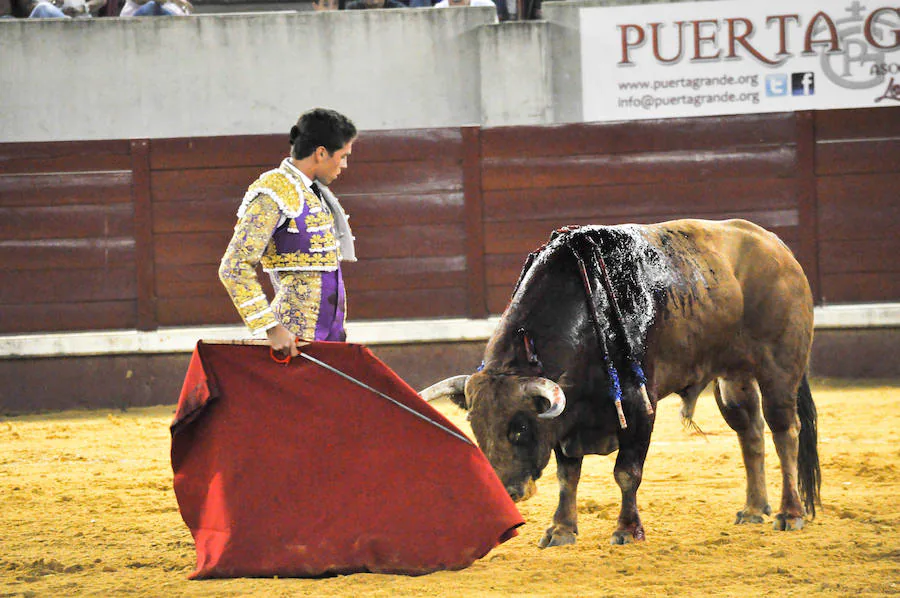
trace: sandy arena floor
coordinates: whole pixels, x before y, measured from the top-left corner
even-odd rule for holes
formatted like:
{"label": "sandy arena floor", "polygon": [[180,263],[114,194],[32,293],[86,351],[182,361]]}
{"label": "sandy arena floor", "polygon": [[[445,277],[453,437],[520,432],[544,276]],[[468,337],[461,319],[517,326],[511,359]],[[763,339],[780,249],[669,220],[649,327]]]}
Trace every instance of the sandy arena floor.
{"label": "sandy arena floor", "polygon": [[[131,595],[162,596],[550,596],[879,596],[900,594],[900,384],[813,382],[813,394],[818,406],[823,508],[802,532],[774,532],[770,524],[733,526],[734,514],[744,503],[744,477],[736,435],[725,425],[709,393],[700,398],[696,418],[706,437],[683,431],[678,414],[680,401],[674,396],[662,402],[639,499],[648,541],[626,546],[609,546],[619,505],[619,492],[612,478],[613,457],[587,457],[579,491],[580,536],[576,546],[541,550],[536,545],[555,508],[557,492],[553,465],[545,471],[536,497],[519,505],[526,522],[519,535],[467,569],[414,578],[363,574],[316,580],[288,579],[186,580],[194,564],[193,542],[179,515],[172,488],[168,427],[174,406],[118,412],[89,411],[0,419],[0,596]],[[779,472],[773,446],[768,440],[767,468],[770,503],[775,507],[780,495]],[[448,403],[438,407],[468,433],[463,414]]]}

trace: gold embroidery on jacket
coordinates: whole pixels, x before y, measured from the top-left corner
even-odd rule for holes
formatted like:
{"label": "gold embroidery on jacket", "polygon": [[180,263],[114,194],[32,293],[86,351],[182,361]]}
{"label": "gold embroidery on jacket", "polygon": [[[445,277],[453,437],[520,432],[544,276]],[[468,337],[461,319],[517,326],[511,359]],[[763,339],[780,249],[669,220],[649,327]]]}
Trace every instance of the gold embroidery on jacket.
{"label": "gold embroidery on jacket", "polygon": [[322,276],[319,272],[299,271],[281,272],[276,274],[276,295],[273,304],[279,314],[281,323],[300,339],[311,340],[315,339],[315,332],[319,313],[322,290]]}
{"label": "gold embroidery on jacket", "polygon": [[313,234],[310,238],[310,252],[324,252],[336,249],[336,240],[331,230],[329,230],[321,234]]}
{"label": "gold embroidery on jacket", "polygon": [[274,244],[270,244],[261,260],[264,270],[268,272],[282,270],[307,270],[330,271],[336,270],[338,266],[337,252],[333,249],[328,251],[313,253],[303,253],[279,254],[275,251]]}
{"label": "gold embroidery on jacket", "polygon": [[268,328],[277,322],[270,309],[263,290],[255,275],[255,267],[268,244],[280,218],[280,211],[274,201],[267,196],[261,195],[249,204],[243,216],[236,224],[233,236],[221,261],[219,272],[220,279],[247,327],[253,332]]}
{"label": "gold embroidery on jacket", "polygon": [[310,196],[316,197],[301,187],[302,183],[291,179],[288,175],[277,169],[266,172],[248,187],[237,216],[242,217],[244,211],[258,194],[263,194],[269,197],[275,202],[282,213],[288,218],[296,218],[304,211],[304,200],[308,201]]}
{"label": "gold embroidery on jacket", "polygon": [[317,213],[307,215],[305,219],[305,224],[308,231],[314,231],[326,229],[331,227],[332,221],[331,215],[324,211],[321,211]]}
{"label": "gold embroidery on jacket", "polygon": [[[247,327],[253,332],[265,330],[280,322],[299,338],[313,340],[319,313],[322,290],[322,271],[336,271],[339,266],[338,246],[334,234],[334,220],[329,211],[323,208],[323,202],[303,185],[300,179],[282,167],[265,173],[249,187],[240,207],[233,237],[222,259],[219,272],[220,278]],[[296,229],[303,224],[309,236],[309,252],[278,254],[272,237],[279,224],[285,220],[289,221],[286,226]],[[276,291],[271,307],[256,277],[256,264],[269,273]]]}

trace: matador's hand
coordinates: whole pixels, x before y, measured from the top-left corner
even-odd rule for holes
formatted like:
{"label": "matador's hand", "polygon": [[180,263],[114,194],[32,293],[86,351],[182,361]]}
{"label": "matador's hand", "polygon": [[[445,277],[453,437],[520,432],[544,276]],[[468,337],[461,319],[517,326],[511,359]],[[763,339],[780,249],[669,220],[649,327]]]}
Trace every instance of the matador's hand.
{"label": "matador's hand", "polygon": [[280,351],[293,357],[297,356],[299,352],[296,344],[294,335],[280,323],[266,331],[270,346],[276,351]]}

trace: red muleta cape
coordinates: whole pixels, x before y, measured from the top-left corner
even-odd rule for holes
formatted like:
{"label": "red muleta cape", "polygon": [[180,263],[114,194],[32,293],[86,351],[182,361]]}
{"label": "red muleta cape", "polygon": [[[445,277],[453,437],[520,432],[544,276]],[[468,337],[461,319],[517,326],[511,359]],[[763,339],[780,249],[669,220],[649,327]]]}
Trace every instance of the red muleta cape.
{"label": "red muleta cape", "polygon": [[[466,567],[512,536],[524,521],[480,450],[363,388],[299,356],[286,365],[273,362],[267,346],[199,343],[194,351],[171,429],[174,487],[180,511],[196,542],[197,566],[190,578],[261,576],[305,577],[368,571],[414,575]],[[317,342],[303,347],[302,351],[340,370],[452,430],[463,434],[365,347],[346,343]]]}

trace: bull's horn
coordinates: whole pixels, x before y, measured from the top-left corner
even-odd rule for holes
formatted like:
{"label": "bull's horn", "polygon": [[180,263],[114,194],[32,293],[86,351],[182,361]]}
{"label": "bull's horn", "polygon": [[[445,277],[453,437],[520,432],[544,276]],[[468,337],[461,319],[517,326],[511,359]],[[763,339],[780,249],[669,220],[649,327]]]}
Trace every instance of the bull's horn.
{"label": "bull's horn", "polygon": [[438,382],[424,389],[419,393],[422,399],[428,402],[444,397],[448,397],[454,395],[464,394],[465,385],[469,375],[457,375]]}
{"label": "bull's horn", "polygon": [[528,395],[537,395],[546,398],[550,403],[550,407],[545,411],[539,414],[538,417],[544,419],[549,419],[557,417],[564,411],[566,404],[565,394],[559,385],[552,381],[546,378],[530,378],[525,381],[524,392]]}

